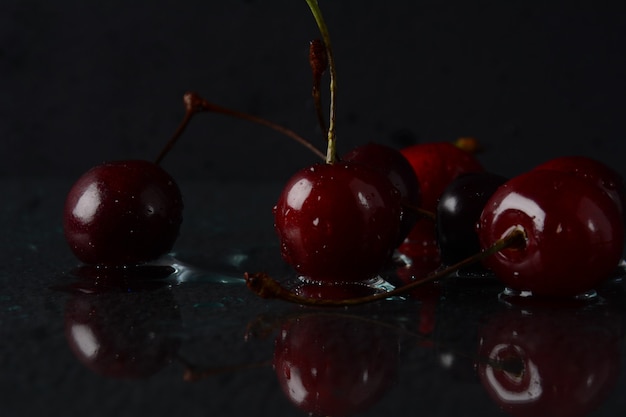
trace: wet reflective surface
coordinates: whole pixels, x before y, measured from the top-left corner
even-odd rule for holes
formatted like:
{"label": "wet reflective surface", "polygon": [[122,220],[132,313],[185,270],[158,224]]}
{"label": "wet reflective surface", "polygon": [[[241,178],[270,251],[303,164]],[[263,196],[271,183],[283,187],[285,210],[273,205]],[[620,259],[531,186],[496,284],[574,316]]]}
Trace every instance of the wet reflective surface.
{"label": "wet reflective surface", "polygon": [[[61,227],[62,202],[71,184],[61,181],[11,180],[0,184],[5,201],[1,216],[3,255],[0,267],[0,385],[3,391],[0,415],[95,416],[175,415],[264,416],[384,416],[614,416],[626,413],[626,377],[624,335],[626,316],[624,284],[619,273],[592,301],[554,304],[501,296],[503,287],[491,278],[451,278],[439,284],[420,287],[406,297],[348,309],[314,309],[258,298],[247,290],[242,277],[244,271],[265,271],[275,276],[289,277],[292,271],[282,263],[272,227],[271,208],[280,191],[280,184],[181,183],[185,204],[185,219],[174,254],[149,267],[107,270],[80,266],[64,242]],[[420,274],[434,266],[418,261],[413,271]],[[391,278],[400,283],[408,272],[400,268]]]}

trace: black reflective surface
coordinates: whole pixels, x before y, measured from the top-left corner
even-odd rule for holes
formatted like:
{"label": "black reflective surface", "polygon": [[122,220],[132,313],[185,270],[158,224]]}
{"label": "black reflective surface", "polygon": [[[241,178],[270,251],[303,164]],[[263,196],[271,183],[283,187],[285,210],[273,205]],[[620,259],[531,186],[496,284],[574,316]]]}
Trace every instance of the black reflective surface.
{"label": "black reflective surface", "polygon": [[242,281],[242,272],[263,270],[287,278],[291,271],[281,262],[272,228],[271,207],[281,187],[276,183],[257,184],[202,182],[180,184],[186,198],[186,218],[174,254],[156,266],[108,272],[79,265],[66,247],[60,225],[61,205],[70,182],[47,180],[10,180],[0,184],[5,201],[0,219],[2,228],[3,262],[0,268],[0,360],[3,416],[47,415],[52,416],[210,415],[233,416],[363,415],[492,416],[616,416],[626,412],[623,391],[626,387],[624,360],[624,285],[618,277],[600,290],[596,301],[580,304],[521,304],[501,299],[501,285],[487,278],[467,282],[453,277],[439,285],[425,286],[403,300],[391,300],[349,309],[316,309],[260,299],[249,292]]}

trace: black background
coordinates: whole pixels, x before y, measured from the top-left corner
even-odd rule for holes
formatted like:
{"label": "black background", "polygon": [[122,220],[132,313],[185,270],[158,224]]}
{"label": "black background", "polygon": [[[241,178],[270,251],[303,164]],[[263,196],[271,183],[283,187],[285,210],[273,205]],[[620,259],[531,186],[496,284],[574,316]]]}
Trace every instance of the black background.
{"label": "black background", "polygon": [[[0,174],[4,176],[49,176],[75,178],[96,163],[110,159],[154,158],[183,116],[182,95],[192,89],[215,103],[259,115],[288,126],[323,147],[310,96],[311,80],[307,54],[309,40],[320,36],[304,0],[156,1],[59,2],[4,0],[0,6]],[[379,141],[399,147],[418,141],[444,141],[467,135],[476,137],[488,148],[481,158],[489,169],[510,176],[555,155],[584,154],[601,159],[626,175],[621,162],[625,127],[626,65],[626,7],[620,2],[441,1],[321,1],[333,40],[338,70],[338,139],[341,152],[368,141]],[[163,164],[178,179],[284,180],[299,168],[316,160],[310,153],[270,130],[219,115],[203,115],[193,122],[185,136]]]}

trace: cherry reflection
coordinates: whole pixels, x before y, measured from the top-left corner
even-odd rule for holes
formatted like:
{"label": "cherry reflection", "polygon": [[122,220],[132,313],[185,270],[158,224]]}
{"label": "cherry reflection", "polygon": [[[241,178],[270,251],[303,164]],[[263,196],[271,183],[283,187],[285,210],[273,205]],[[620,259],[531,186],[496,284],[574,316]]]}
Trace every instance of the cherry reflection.
{"label": "cherry reflection", "polygon": [[180,323],[180,314],[168,283],[165,279],[172,271],[168,268],[151,267],[137,269],[134,277],[132,270],[84,268],[75,271],[80,280],[63,288],[71,294],[66,304],[64,320],[65,334],[70,349],[79,361],[92,371],[102,376],[121,379],[138,379],[147,378],[157,373],[176,357],[179,341],[171,336]]}
{"label": "cherry reflection", "polygon": [[398,339],[389,329],[365,319],[328,313],[314,313],[293,318],[283,324],[276,339],[273,363],[277,378],[285,394],[298,408],[312,416],[350,416],[367,409],[377,402],[391,386],[396,374],[399,344]]}
{"label": "cherry reflection", "polygon": [[621,317],[605,308],[594,306],[587,308],[552,308],[534,306],[521,308],[515,307],[491,318],[481,330],[480,338],[478,373],[481,381],[489,395],[503,410],[516,417],[581,417],[587,415],[599,406],[616,383],[619,372],[621,328]]}

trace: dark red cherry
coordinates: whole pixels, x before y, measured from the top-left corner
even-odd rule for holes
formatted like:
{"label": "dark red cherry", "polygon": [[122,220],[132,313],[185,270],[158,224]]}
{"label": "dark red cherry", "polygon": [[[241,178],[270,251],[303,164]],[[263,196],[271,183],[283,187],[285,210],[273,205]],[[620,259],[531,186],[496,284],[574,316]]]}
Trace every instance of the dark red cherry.
{"label": "dark red cherry", "polygon": [[525,244],[504,249],[485,259],[485,263],[509,288],[520,291],[530,291],[534,294],[548,296],[573,296],[592,290],[609,277],[616,267],[621,256],[624,244],[624,235],[622,215],[612,199],[600,188],[590,182],[568,173],[546,170],[534,170],[512,179],[500,187],[487,202],[480,219],[478,231],[481,246],[486,248],[515,229],[522,230],[525,236]]}
{"label": "dark red cherry", "polygon": [[[481,247],[476,230],[476,226],[486,203],[499,186],[506,182],[506,178],[490,172],[479,172],[463,174],[453,180],[443,192],[438,203],[436,213],[436,224],[437,238],[442,264],[447,265],[452,265],[480,251]],[[475,270],[474,265],[469,268]]]}
{"label": "dark red cherry", "polygon": [[483,171],[483,167],[472,153],[463,150],[451,143],[445,142],[436,142],[418,144],[402,149],[401,152],[409,162],[413,168],[419,182],[423,208],[434,213],[440,196],[451,181],[461,174],[471,172],[478,172]]}
{"label": "dark red cherry", "polygon": [[400,196],[398,191],[384,175],[362,164],[348,163],[317,164],[297,172],[288,182],[282,192],[274,209],[276,231],[279,237],[282,256],[301,275],[313,280],[338,282],[367,280],[374,277],[388,261],[397,241],[400,224]]}
{"label": "dark red cherry", "polygon": [[137,264],[153,260],[167,253],[172,247],[179,233],[182,217],[183,204],[180,190],[170,175],[155,163],[142,160],[109,162],[99,165],[86,172],[71,188],[65,202],[63,222],[65,236],[70,247],[79,260],[87,264],[114,265]]}
{"label": "dark red cherry", "polygon": [[479,330],[480,336],[478,373],[485,390],[498,406],[512,416],[521,417],[580,417],[587,416],[600,405],[614,388],[619,376],[620,360],[621,319],[616,313],[570,308],[533,309],[525,308],[503,312],[490,318],[486,325]]}
{"label": "dark red cherry", "polygon": [[607,165],[595,159],[584,156],[564,156],[549,160],[534,168],[537,170],[554,170],[568,172],[578,176],[598,185],[605,190],[618,205],[626,217],[626,186],[622,177],[620,174]]}
{"label": "dark red cherry", "polygon": [[[357,147],[345,155],[343,160],[365,164],[377,170],[389,178],[391,182],[399,191],[403,202],[413,207],[421,207],[421,201],[419,185],[416,175],[408,161],[400,151],[385,145],[374,143],[368,143],[368,144]],[[418,218],[418,214],[410,208],[403,207],[400,235],[398,240],[398,244],[402,243],[414,225]]]}
{"label": "dark red cherry", "polygon": [[279,382],[286,396],[300,409],[312,416],[344,416],[353,415],[369,408],[387,392],[395,378],[397,369],[398,341],[391,332],[366,320],[361,320],[330,314],[317,314],[294,319],[283,326],[276,340],[274,356],[274,368]]}

